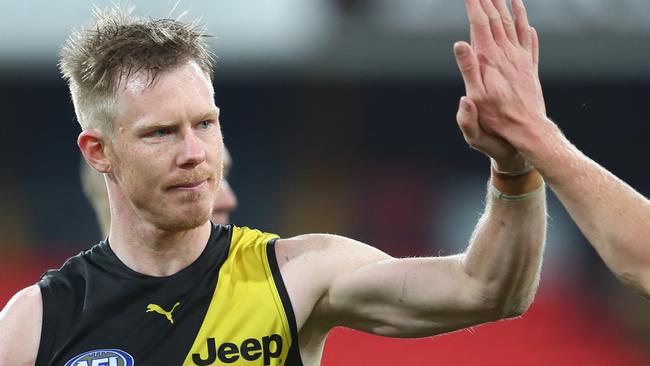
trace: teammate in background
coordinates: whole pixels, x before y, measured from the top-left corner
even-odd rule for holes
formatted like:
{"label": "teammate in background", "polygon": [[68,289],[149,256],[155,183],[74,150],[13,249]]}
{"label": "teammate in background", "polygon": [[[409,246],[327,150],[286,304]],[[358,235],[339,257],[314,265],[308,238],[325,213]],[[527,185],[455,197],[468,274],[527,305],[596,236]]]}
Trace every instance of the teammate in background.
{"label": "teammate in background", "polygon": [[[0,315],[0,365],[85,365],[92,364],[149,365],[211,365],[216,364],[319,365],[326,335],[334,326],[345,326],[380,335],[396,337],[424,337],[521,314],[530,306],[537,288],[545,234],[546,215],[544,181],[507,142],[479,132],[478,125],[460,125],[468,144],[491,157],[492,165],[485,210],[464,253],[448,257],[394,258],[372,247],[338,235],[310,234],[287,239],[247,228],[213,225],[208,220],[221,183],[223,148],[218,109],[213,99],[212,61],[205,47],[203,30],[172,20],[140,20],[117,9],[98,13],[95,24],[74,34],[62,52],[61,67],[70,87],[77,117],[82,129],[77,141],[85,159],[94,169],[106,175],[111,219],[108,239],[68,261],[60,270],[47,272],[39,283],[17,293]],[[515,59],[517,67],[526,68],[533,60],[532,50]],[[466,1],[470,14],[482,6],[478,0]],[[518,28],[529,30],[526,22]]]}
{"label": "teammate in background", "polygon": [[215,223],[225,225],[230,224],[230,213],[237,208],[238,202],[236,195],[230,185],[228,179],[233,165],[233,161],[228,149],[224,145],[223,156],[223,175],[221,183],[218,188],[217,197],[212,207],[211,220]]}
{"label": "teammate in background", "polygon": [[[460,42],[453,47],[465,84],[467,98],[462,98],[459,113],[459,125],[478,126],[480,133],[500,137],[516,148],[519,153],[538,170],[566,208],[581,230],[619,280],[646,297],[650,297],[650,201],[624,182],[585,155],[566,138],[555,123],[546,116],[538,70],[538,45],[535,30],[521,27],[522,22],[513,23],[502,1],[493,1],[497,6],[490,6],[489,1],[482,1],[487,7],[469,14],[472,31],[472,44]],[[518,61],[532,50],[535,56],[533,63],[523,66]],[[522,18],[526,16],[525,12],[514,13]]]}
{"label": "teammate in background", "polygon": [[[108,201],[108,195],[106,189],[106,185],[103,174],[99,173],[88,165],[82,157],[80,165],[80,176],[82,188],[86,197],[91,204],[96,215],[99,226],[103,237],[107,238],[110,228],[110,211]],[[225,225],[230,224],[230,213],[236,208],[238,203],[237,198],[227,179],[232,168],[232,159],[228,149],[224,147],[223,166],[223,178],[219,188],[219,192],[212,208],[211,221],[218,224]]]}
{"label": "teammate in background", "polygon": [[102,237],[105,238],[108,236],[110,229],[110,211],[104,175],[98,172],[88,165],[82,154],[79,168],[80,170],[80,176],[81,186],[85,196],[93,208]]}

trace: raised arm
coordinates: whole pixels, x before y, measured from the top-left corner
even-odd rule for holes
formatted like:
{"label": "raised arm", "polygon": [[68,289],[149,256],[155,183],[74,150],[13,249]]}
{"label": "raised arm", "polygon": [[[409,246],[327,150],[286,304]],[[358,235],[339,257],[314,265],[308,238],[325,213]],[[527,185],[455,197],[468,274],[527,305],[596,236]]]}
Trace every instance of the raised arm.
{"label": "raised arm", "polygon": [[[498,319],[517,316],[523,313],[532,302],[538,284],[545,233],[545,197],[541,177],[533,170],[511,178],[492,171],[493,178],[488,189],[485,212],[479,221],[466,251],[458,256],[396,259],[364,244],[342,237],[316,234],[278,241],[278,257],[296,313],[299,326],[316,323],[326,330],[338,324],[381,335],[401,337],[417,337],[428,336]],[[490,144],[511,149],[500,141],[481,135],[477,125],[465,126],[462,130],[472,146],[481,149]],[[313,286],[307,288],[296,278],[306,271]],[[500,166],[522,164],[517,156],[510,161],[502,160]],[[472,109],[466,113],[477,113]]]}
{"label": "raised arm", "polygon": [[524,138],[510,140],[530,163],[535,166],[555,193],[585,236],[593,246],[606,264],[621,282],[633,289],[643,296],[650,298],[650,201],[626,183],[585,155],[569,142],[552,120],[543,118],[531,121],[519,127]]}
{"label": "raised arm", "polygon": [[[326,235],[310,235],[278,241],[278,257],[296,313],[299,328],[316,323],[322,328],[343,325],[381,335],[404,337],[428,336],[484,322],[521,315],[531,303],[537,287],[545,236],[546,218],[544,183],[538,172],[530,167],[520,154],[504,140],[489,133],[478,123],[476,105],[464,97],[456,120],[468,144],[492,158],[492,171],[486,201],[486,208],[476,227],[466,252],[456,256],[396,259],[361,243],[345,238]],[[480,4],[476,1],[467,1],[472,27],[472,37],[486,39],[490,29],[488,18],[478,19]],[[511,68],[524,69],[533,65],[532,46],[519,47]],[[460,68],[473,75],[465,80],[468,87],[484,91],[488,84],[484,84],[478,68],[468,69],[472,64],[463,63]],[[294,279],[308,268],[313,286],[306,288]],[[504,84],[504,77],[496,73],[492,79]],[[530,27],[526,24],[526,36],[531,38]],[[513,28],[514,36],[518,37],[520,30]]]}
{"label": "raised arm", "polygon": [[[492,193],[488,194],[486,211],[477,225],[468,249],[458,256],[398,259],[388,258],[352,269],[345,263],[332,264],[331,268],[338,273],[320,304],[319,313],[330,315],[334,325],[340,324],[382,335],[402,337],[421,337],[454,330],[489,321],[521,315],[531,303],[537,286],[544,239],[544,193],[538,192],[527,200],[510,202],[494,198]],[[337,245],[340,252],[348,251],[350,246],[362,244],[346,243],[345,239],[339,238]]]}
{"label": "raised arm", "polygon": [[[469,87],[468,103],[477,105],[479,112],[479,122],[490,132],[507,140],[541,173],[587,238],[608,266],[621,281],[646,297],[650,297],[650,202],[631,187],[582,153],[568,141],[557,126],[546,117],[543,103],[535,103],[534,99],[543,100],[537,71],[539,50],[536,32],[530,28],[532,36],[530,46],[535,59],[531,68],[509,73],[509,85],[515,85],[509,89],[489,88],[485,93]],[[471,47],[462,43],[456,47],[465,53],[456,55],[466,81],[473,79],[476,70],[488,70],[482,74],[484,78],[495,65],[502,70],[508,70],[498,53],[491,53],[474,41]],[[525,30],[526,11],[519,0],[514,0],[513,7],[517,16],[517,29]],[[495,39],[503,39],[503,32],[491,22]],[[513,47],[506,47],[502,54],[509,55]],[[497,94],[503,90],[508,90],[503,95],[511,97],[505,98]],[[497,8],[501,1],[493,1]],[[462,118],[471,117],[465,113]]]}
{"label": "raised arm", "polygon": [[538,142],[522,152],[538,168],[579,227],[607,265],[620,280],[644,296],[650,298],[650,202],[631,187],[582,153],[565,138],[557,127],[551,121],[541,121],[546,125],[539,129],[540,136],[536,138]]}
{"label": "raised arm", "polygon": [[0,313],[0,366],[31,366],[35,365],[38,350],[40,341],[42,314],[42,303],[41,292],[37,285],[33,285],[17,293],[9,302]]}

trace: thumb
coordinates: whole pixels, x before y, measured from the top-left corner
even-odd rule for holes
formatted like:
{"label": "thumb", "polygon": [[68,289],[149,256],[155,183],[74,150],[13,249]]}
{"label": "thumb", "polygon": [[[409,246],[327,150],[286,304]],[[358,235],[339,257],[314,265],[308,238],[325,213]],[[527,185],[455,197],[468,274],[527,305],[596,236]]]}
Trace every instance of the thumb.
{"label": "thumb", "polygon": [[480,127],[478,121],[478,112],[476,106],[472,100],[464,96],[460,99],[459,108],[456,117],[458,125],[464,136],[466,141],[471,145],[473,145],[479,137],[481,133]]}
{"label": "thumb", "polygon": [[481,127],[478,118],[478,110],[475,103],[471,99],[463,96],[460,101],[459,108],[457,115],[457,122],[463,134],[465,141],[473,148],[495,159],[500,160],[514,156],[517,152],[508,142],[501,138],[490,134],[484,131]]}

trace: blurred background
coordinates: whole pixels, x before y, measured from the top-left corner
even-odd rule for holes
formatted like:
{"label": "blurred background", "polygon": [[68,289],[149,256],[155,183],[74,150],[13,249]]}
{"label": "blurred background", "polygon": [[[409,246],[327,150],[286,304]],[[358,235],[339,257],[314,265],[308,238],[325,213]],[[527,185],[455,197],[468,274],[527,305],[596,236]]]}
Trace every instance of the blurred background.
{"label": "blurred background", "polygon": [[[200,19],[216,37],[210,41],[217,60],[215,87],[225,139],[235,162],[230,181],[240,201],[232,217],[233,223],[289,236],[310,231],[342,234],[369,243],[395,256],[449,255],[462,251],[483,208],[489,168],[488,158],[468,148],[455,124],[455,112],[464,88],[451,51],[454,40],[469,39],[463,0],[297,0],[181,1],[174,11],[175,1],[131,1],[140,15],[177,17],[186,10],[183,20]],[[64,259],[101,240],[94,213],[82,193],[79,177],[78,127],[68,92],[56,66],[59,49],[72,28],[88,23],[92,15],[89,1],[64,1],[0,1],[0,101],[5,121],[0,146],[3,165],[0,171],[0,308],[18,290],[37,281],[47,268],[58,268]],[[549,365],[645,365],[650,363],[650,304],[617,283],[549,191],[550,224],[541,287],[532,309],[519,320],[495,323],[449,334],[420,340],[391,340],[337,328],[329,339],[323,365]],[[539,33],[541,45],[541,76],[550,115],[580,149],[644,194],[650,192],[650,174],[646,169],[650,128],[650,2],[646,0],[528,0],[529,18]],[[94,1],[102,8],[110,1]]]}

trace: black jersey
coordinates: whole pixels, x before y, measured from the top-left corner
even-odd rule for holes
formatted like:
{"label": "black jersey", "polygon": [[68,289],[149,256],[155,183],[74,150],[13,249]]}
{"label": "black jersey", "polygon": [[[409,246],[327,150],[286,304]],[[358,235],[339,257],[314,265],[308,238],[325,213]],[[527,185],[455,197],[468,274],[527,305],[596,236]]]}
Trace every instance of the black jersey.
{"label": "black jersey", "polygon": [[43,327],[36,365],[93,366],[198,365],[302,365],[298,348],[295,318],[278,268],[274,247],[276,236],[247,228],[213,225],[208,244],[196,261],[176,274],[166,277],[152,277],[135,272],[124,265],[112,251],[106,240],[68,260],[61,269],[48,271],[39,282],[43,300]]}

